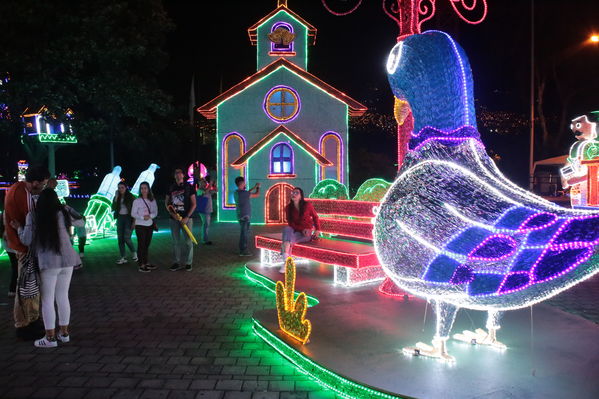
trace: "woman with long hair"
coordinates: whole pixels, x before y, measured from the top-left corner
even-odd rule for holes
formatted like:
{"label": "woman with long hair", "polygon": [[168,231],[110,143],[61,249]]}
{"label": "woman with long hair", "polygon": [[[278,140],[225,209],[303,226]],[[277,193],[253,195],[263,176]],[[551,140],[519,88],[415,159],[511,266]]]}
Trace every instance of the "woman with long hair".
{"label": "woman with long hair", "polygon": [[135,220],[135,228],[138,246],[137,250],[139,269],[140,272],[149,272],[157,267],[149,263],[148,258],[149,249],[155,225],[154,219],[158,213],[158,208],[148,181],[140,183],[140,196],[134,200],[132,207],[132,215]]}
{"label": "woman with long hair", "polygon": [[[319,218],[311,203],[304,200],[304,191],[298,187],[294,187],[290,194],[290,201],[286,208],[287,221],[288,225],[284,228],[282,236],[282,252],[285,261],[289,257],[293,244],[305,242],[317,239],[320,228]],[[285,262],[278,271],[285,273]]]}
{"label": "woman with long hair", "polygon": [[[70,341],[69,331],[70,315],[71,310],[68,295],[69,288],[74,267],[82,262],[71,244],[69,230],[71,226],[71,218],[60,202],[56,192],[50,188],[46,188],[41,192],[34,211],[28,213],[25,226],[18,226],[19,238],[24,245],[33,247],[38,257],[41,280],[40,288],[41,292],[41,308],[46,333],[44,337],[35,341],[34,346],[42,348],[57,347],[57,339],[64,343]],[[58,310],[58,317],[59,333],[55,334],[56,319],[55,302]]]}
{"label": "woman with long hair", "polygon": [[132,254],[132,259],[135,263],[138,259],[131,239],[132,231],[132,206],[135,199],[124,182],[119,182],[117,190],[113,202],[112,207],[115,214],[118,242],[120,257],[116,262],[118,264],[124,264],[128,262],[125,256],[125,245],[128,247]]}

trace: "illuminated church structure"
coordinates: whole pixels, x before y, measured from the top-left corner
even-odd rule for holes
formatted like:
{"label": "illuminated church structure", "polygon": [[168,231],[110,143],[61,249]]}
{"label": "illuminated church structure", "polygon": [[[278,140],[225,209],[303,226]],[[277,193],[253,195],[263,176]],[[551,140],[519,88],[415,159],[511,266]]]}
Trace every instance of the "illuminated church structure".
{"label": "illuminated church structure", "polygon": [[278,7],[248,29],[249,38],[257,53],[257,71],[196,110],[206,118],[216,119],[218,208],[219,221],[237,221],[234,197],[236,176],[244,176],[249,188],[258,182],[262,183],[260,201],[264,201],[264,206],[252,206],[252,222],[274,224],[287,223],[284,208],[288,202],[292,186],[302,187],[307,197],[319,181],[329,178],[347,184],[349,175],[348,164],[348,118],[363,115],[367,107],[308,72],[308,47],[315,44],[317,29],[287,7],[287,1],[278,0]]}

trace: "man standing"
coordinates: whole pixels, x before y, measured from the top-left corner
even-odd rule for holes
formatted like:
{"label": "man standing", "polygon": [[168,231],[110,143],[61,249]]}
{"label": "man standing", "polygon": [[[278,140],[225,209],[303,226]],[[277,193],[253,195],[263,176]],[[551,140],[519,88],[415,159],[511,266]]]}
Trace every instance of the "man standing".
{"label": "man standing", "polygon": [[[17,231],[13,225],[24,226],[27,213],[35,208],[35,201],[48,182],[50,175],[46,167],[32,166],[27,170],[25,181],[15,183],[9,189],[5,198],[6,235],[9,247],[16,252],[18,264],[18,273],[20,277],[28,249],[19,240]],[[39,318],[39,295],[32,298],[20,298],[18,288],[17,288],[14,306],[14,317],[17,336],[27,339],[39,338],[36,334],[35,327]]]}
{"label": "man standing", "polygon": [[[170,215],[170,227],[173,244],[173,264],[170,268],[171,271],[177,271],[182,269],[182,261],[185,261],[185,271],[192,271],[193,249],[193,245],[191,239],[183,229],[184,224],[192,231],[193,222],[192,217],[194,211],[196,207],[196,201],[194,188],[185,181],[185,175],[181,169],[176,169],[174,173],[175,183],[170,186],[167,192],[165,203]],[[182,220],[178,221],[173,214],[173,212],[181,216]]]}
{"label": "man standing", "polygon": [[258,197],[260,193],[260,183],[256,183],[250,190],[246,190],[246,183],[243,177],[240,176],[235,179],[235,182],[237,189],[234,194],[237,216],[240,227],[239,252],[239,256],[252,256],[252,253],[248,249],[249,233],[251,222],[251,204],[250,199]]}

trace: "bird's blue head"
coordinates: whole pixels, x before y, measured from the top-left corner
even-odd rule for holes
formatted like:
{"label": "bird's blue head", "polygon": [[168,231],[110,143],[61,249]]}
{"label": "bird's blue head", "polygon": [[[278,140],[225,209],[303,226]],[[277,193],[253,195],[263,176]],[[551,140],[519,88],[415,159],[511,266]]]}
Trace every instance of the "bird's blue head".
{"label": "bird's blue head", "polygon": [[473,81],[469,61],[463,49],[446,33],[439,31],[427,31],[423,33],[410,36],[400,42],[391,50],[387,62],[388,79],[393,93],[400,104],[409,105],[414,118],[414,128],[409,146],[412,150],[431,140],[439,140],[448,145],[456,144],[467,138],[480,138],[476,126],[476,119],[473,94]]}

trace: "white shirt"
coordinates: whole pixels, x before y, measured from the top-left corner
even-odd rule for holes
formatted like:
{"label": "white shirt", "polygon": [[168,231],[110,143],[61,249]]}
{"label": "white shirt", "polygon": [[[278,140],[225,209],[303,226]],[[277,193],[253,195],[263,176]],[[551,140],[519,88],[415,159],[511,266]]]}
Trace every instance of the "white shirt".
{"label": "white shirt", "polygon": [[[142,226],[150,226],[154,223],[152,219],[156,218],[158,213],[158,209],[157,204],[155,200],[144,200],[141,196],[134,200],[131,213],[133,218],[135,218],[135,224]],[[146,215],[151,217],[145,221],[144,217]]]}

